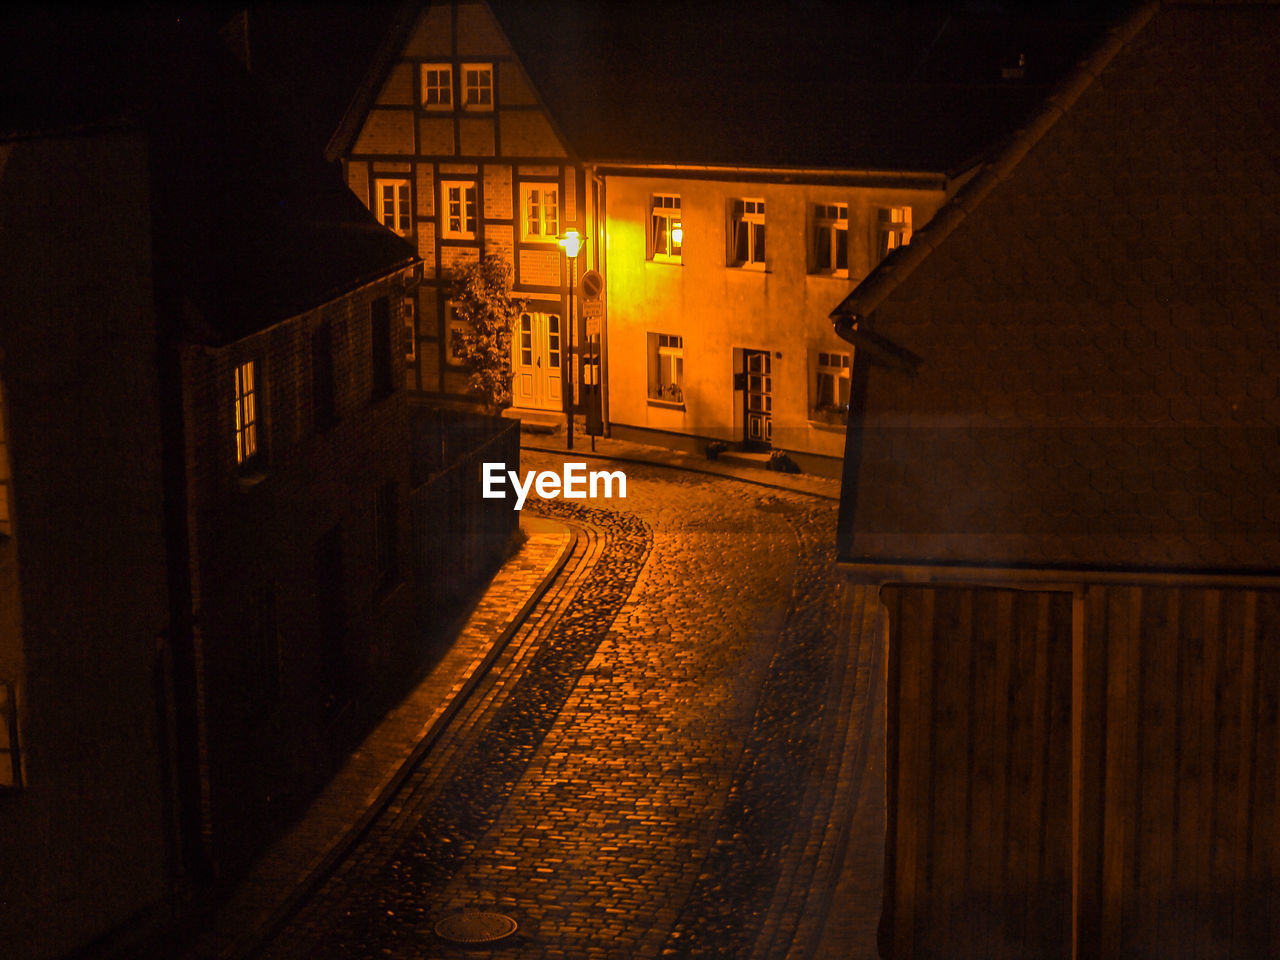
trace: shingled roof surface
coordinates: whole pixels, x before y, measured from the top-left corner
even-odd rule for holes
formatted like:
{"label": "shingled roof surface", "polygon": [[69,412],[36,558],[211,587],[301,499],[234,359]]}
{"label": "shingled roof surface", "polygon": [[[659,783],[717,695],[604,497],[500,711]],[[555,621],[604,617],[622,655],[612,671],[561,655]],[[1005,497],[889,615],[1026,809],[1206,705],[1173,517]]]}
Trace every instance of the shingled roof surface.
{"label": "shingled roof surface", "polygon": [[[291,134],[287,119],[272,111],[267,94],[231,55],[216,34],[217,18],[208,10],[57,8],[9,12],[0,42],[0,75],[13,95],[0,103],[0,139],[71,135],[124,124],[145,130],[149,138],[157,259],[200,320],[189,333],[196,339],[223,343],[317,306],[364,282],[411,263],[415,253],[404,240],[383,227],[345,186],[316,147]],[[69,256],[74,256],[76,237],[66,237]]]}
{"label": "shingled roof surface", "polygon": [[[653,0],[647,3],[558,0],[533,4],[519,0],[493,0],[492,6],[559,127],[581,158],[600,161],[951,172],[967,167],[1032,109],[1078,58],[1101,28],[1099,18],[978,13],[943,4],[861,4],[820,0],[790,4],[754,0]],[[1005,79],[1002,69],[1015,67],[1021,55],[1027,62],[1021,79]]]}
{"label": "shingled roof surface", "polygon": [[961,194],[912,244],[856,289],[841,309],[923,360],[916,375],[870,367],[860,459],[846,479],[839,542],[845,562],[896,565],[962,564],[1170,571],[1273,572],[1280,568],[1280,140],[1280,6],[1185,6],[1151,8],[1133,17],[1125,37],[1076,78],[1063,98],[1005,159],[999,182],[977,202]]}

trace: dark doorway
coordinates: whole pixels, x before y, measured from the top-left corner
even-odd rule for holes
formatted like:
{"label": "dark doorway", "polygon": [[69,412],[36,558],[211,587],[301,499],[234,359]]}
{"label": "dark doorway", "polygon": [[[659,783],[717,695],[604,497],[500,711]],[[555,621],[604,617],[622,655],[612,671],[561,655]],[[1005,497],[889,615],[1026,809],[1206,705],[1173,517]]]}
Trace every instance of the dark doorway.
{"label": "dark doorway", "polygon": [[321,675],[326,691],[325,712],[329,714],[337,712],[351,697],[353,671],[348,648],[345,604],[341,525],[336,525],[317,540],[313,552],[314,581],[316,594],[317,636],[319,654],[321,658]]}

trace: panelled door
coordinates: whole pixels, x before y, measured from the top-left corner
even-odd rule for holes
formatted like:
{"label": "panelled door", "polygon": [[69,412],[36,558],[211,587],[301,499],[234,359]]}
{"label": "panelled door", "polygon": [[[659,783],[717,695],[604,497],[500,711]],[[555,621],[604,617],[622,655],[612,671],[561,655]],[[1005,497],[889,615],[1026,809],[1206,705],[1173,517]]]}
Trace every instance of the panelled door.
{"label": "panelled door", "polygon": [[771,354],[767,351],[744,350],[743,355],[745,378],[744,403],[744,442],[746,446],[759,448],[768,447],[772,441],[771,420]]}
{"label": "panelled door", "polygon": [[561,410],[563,406],[561,390],[561,372],[562,356],[561,347],[562,323],[558,314],[526,312],[520,315],[512,341],[513,357],[513,401],[515,406],[543,410]]}

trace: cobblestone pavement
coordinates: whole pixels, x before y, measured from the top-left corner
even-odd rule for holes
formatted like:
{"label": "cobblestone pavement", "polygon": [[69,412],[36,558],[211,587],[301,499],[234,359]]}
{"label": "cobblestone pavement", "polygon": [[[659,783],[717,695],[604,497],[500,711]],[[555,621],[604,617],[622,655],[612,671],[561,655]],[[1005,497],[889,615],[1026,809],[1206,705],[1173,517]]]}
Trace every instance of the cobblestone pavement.
{"label": "cobblestone pavement", "polygon": [[[797,958],[813,954],[840,867],[841,829],[852,788],[848,744],[857,742],[858,690],[867,686],[867,651],[849,643],[851,622],[874,623],[864,595],[839,582],[831,561],[836,505],[794,492],[756,487],[713,476],[629,464],[627,500],[533,502],[525,506],[573,525],[580,533],[567,566],[441,738],[342,864],[267,946],[263,959],[487,956],[578,959],[662,957]],[[433,932],[439,918],[468,908],[501,912],[519,921],[517,934],[483,949],[451,945]],[[559,456],[524,452],[522,469],[555,468]]]}

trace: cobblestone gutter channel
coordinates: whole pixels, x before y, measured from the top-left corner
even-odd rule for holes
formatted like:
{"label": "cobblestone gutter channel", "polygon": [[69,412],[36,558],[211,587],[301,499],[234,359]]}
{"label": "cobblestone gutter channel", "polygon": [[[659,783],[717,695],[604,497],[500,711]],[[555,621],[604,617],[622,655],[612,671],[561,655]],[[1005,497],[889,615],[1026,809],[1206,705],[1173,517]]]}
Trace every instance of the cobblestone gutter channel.
{"label": "cobblestone gutter channel", "polygon": [[420,945],[433,920],[424,912],[432,890],[438,890],[455,874],[496,819],[630,593],[652,546],[652,532],[644,521],[633,516],[560,503],[540,504],[540,512],[597,527],[604,535],[604,547],[574,600],[535,654],[463,763],[459,764],[432,804],[383,867],[371,872],[361,896],[332,929],[318,952],[314,946],[305,955],[341,958],[379,958],[397,954],[409,943]]}

